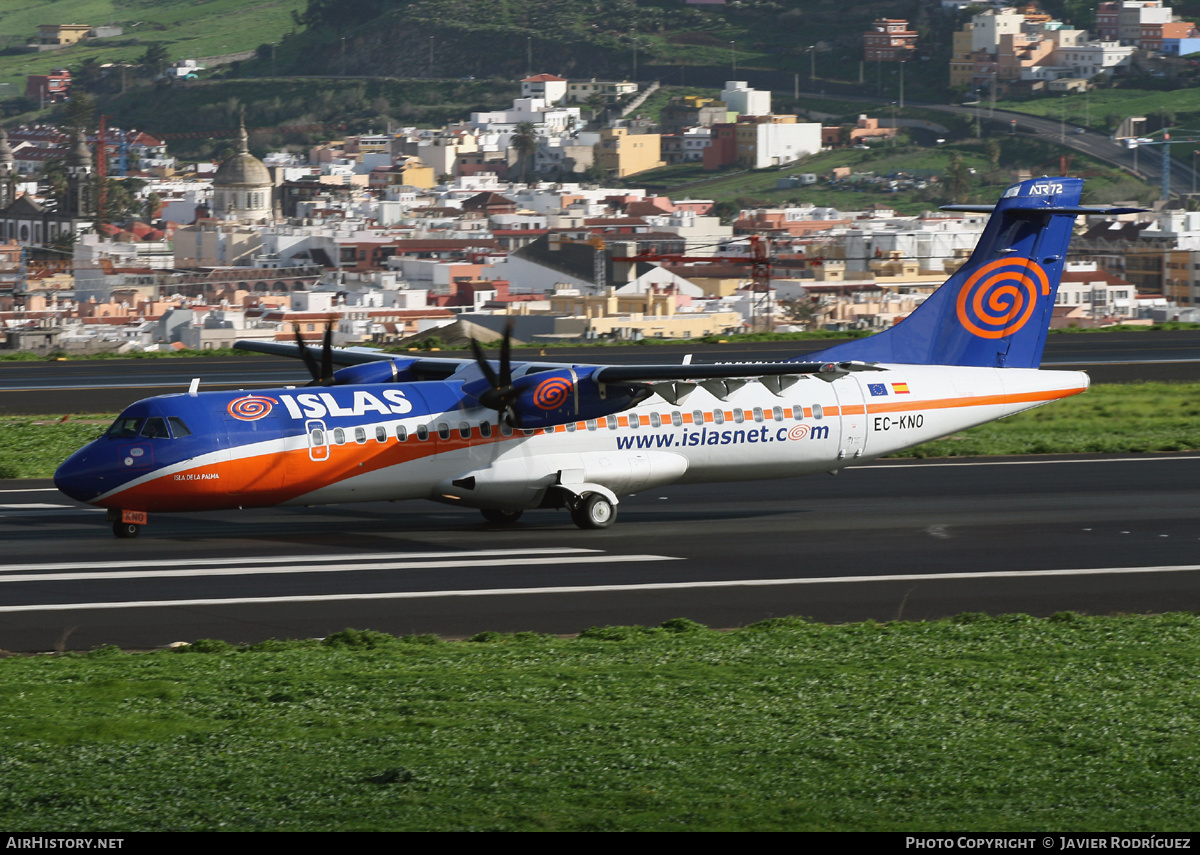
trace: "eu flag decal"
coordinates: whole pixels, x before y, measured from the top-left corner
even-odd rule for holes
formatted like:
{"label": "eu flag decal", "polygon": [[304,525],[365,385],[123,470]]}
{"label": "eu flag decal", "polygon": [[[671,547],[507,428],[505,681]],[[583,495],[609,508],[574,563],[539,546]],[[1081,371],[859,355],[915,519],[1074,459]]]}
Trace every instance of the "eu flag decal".
{"label": "eu flag decal", "polygon": [[868,388],[872,396],[888,396],[888,391],[885,383],[876,383],[874,384],[868,384]]}

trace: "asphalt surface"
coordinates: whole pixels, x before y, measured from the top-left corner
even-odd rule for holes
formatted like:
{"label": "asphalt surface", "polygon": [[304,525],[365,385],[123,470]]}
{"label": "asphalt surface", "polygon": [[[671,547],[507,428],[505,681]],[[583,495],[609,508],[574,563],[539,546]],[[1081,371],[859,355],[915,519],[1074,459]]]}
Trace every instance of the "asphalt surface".
{"label": "asphalt surface", "polygon": [[0,482],[0,536],[6,547],[0,575],[0,648],[17,651],[88,649],[106,643],[139,650],[208,636],[247,643],[274,637],[321,637],[348,627],[460,637],[488,630],[575,633],[593,625],[658,623],[679,616],[726,628],[780,615],[802,615],[824,621],[927,619],[974,611],[1044,615],[1067,610],[1096,613],[1200,609],[1200,454],[938,462],[884,462],[805,479],[661,488],[623,499],[615,526],[599,533],[577,530],[564,512],[530,511],[512,528],[489,527],[476,512],[426,503],[381,503],[305,509],[274,509],[154,516],[138,540],[117,540],[100,512],[68,501],[45,482]]}
{"label": "asphalt surface", "polygon": [[[661,488],[621,500],[618,523],[602,533],[577,530],[564,512],[529,512],[513,528],[490,527],[473,511],[425,503],[390,503],[155,516],[136,541],[114,539],[102,512],[67,500],[48,482],[0,482],[0,650],[88,649],[106,643],[139,650],[206,636],[247,643],[273,637],[320,637],[348,627],[460,637],[487,630],[572,633],[597,624],[656,624],[679,615],[722,628],[793,613],[825,621],[927,619],[969,611],[1111,613],[1200,608],[1200,492],[1200,454],[930,462],[890,461],[807,479]],[[163,391],[181,392],[199,374],[204,389],[304,383],[303,368],[287,360],[253,358],[0,364],[0,412],[114,412],[133,400]],[[1052,335],[1045,367],[1086,368],[1098,382],[1200,378],[1200,333]],[[697,361],[780,360],[825,346],[788,342],[706,348],[662,346],[606,349],[599,355],[611,362],[679,361],[689,351]],[[596,351],[553,350],[546,359],[600,361]]]}

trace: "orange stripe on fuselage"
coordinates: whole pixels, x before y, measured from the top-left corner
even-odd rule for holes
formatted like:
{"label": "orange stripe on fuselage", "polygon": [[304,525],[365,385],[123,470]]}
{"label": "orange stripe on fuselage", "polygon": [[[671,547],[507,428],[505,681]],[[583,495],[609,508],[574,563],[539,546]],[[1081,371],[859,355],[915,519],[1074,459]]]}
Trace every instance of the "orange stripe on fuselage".
{"label": "orange stripe on fuselage", "polygon": [[312,461],[308,448],[274,452],[200,466],[177,473],[166,474],[147,482],[131,487],[95,504],[100,506],[153,511],[167,511],[272,506],[355,476],[417,460],[438,453],[450,452],[510,439],[497,432],[485,438],[475,428],[470,439],[462,439],[457,434],[450,440],[420,440],[356,443],[329,446],[329,460]]}
{"label": "orange stripe on fuselage", "polygon": [[869,404],[867,408],[868,413],[914,412],[929,409],[942,409],[1027,403],[1047,402],[1072,396],[1086,391],[1086,387],[1070,389],[1028,392],[940,399],[919,400],[906,400],[901,402]]}

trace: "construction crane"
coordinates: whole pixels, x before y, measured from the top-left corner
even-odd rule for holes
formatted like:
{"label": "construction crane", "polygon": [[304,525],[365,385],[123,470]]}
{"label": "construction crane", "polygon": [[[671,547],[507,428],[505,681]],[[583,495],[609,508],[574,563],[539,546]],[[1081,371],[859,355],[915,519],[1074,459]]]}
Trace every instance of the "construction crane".
{"label": "construction crane", "polygon": [[[1170,129],[1162,131],[1163,137],[1160,141],[1147,137],[1131,137],[1125,139],[1125,144],[1128,149],[1134,150],[1135,154],[1137,149],[1146,146],[1162,146],[1162,153],[1161,199],[1170,200],[1171,184],[1171,167],[1170,148],[1172,144],[1180,144],[1195,145],[1200,142],[1200,137],[1194,137],[1172,139]],[[1193,173],[1193,181],[1195,177]]]}
{"label": "construction crane", "polygon": [[750,266],[751,307],[749,325],[752,330],[760,327],[769,332],[773,324],[773,309],[771,297],[772,258],[770,240],[761,235],[751,235],[747,237],[751,251],[749,257],[727,256],[691,256],[680,254],[645,251],[632,256],[612,257],[612,262],[661,262],[666,261],[680,263],[718,263]]}

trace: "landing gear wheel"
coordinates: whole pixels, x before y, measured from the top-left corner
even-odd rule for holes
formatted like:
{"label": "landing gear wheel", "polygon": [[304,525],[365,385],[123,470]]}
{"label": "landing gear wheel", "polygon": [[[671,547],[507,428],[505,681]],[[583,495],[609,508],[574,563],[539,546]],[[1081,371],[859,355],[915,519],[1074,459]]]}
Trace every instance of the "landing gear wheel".
{"label": "landing gear wheel", "polygon": [[573,522],[582,529],[594,530],[608,528],[616,519],[616,508],[606,497],[598,493],[591,493],[580,500],[570,509]]}
{"label": "landing gear wheel", "polygon": [[140,534],[141,526],[137,524],[118,521],[113,524],[113,532],[116,537],[124,539],[135,538]]}
{"label": "landing gear wheel", "polygon": [[490,523],[500,525],[511,525],[517,522],[522,515],[523,511],[519,509],[512,510],[497,508],[482,508],[481,513],[485,520]]}

